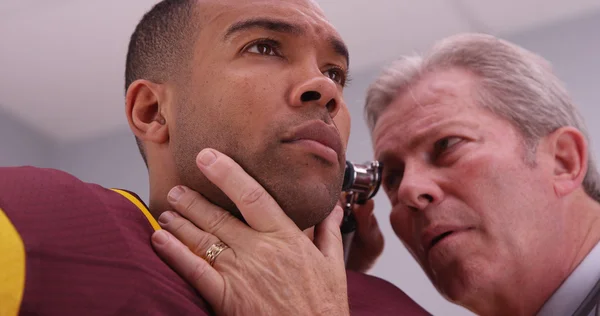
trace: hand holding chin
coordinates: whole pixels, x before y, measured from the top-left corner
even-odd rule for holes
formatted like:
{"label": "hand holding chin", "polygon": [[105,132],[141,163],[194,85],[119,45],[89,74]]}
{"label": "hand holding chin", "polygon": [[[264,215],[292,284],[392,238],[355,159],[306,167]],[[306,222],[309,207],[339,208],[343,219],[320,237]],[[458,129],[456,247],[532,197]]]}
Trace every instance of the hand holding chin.
{"label": "hand holding chin", "polygon": [[[325,220],[314,228],[314,242],[289,218],[270,195],[232,159],[214,149],[205,149],[198,155],[197,164],[206,177],[222,190],[237,206],[248,225],[244,224],[229,213],[209,202],[198,193],[184,187],[176,187],[170,192],[169,201],[174,209],[159,216],[159,222],[164,230],[155,232],[151,241],[159,255],[175,270],[195,287],[219,315],[349,315],[347,288],[340,229],[342,210],[338,205]],[[214,255],[206,257],[209,248]],[[223,241],[222,247],[212,246]],[[213,266],[206,260],[214,259]]]}

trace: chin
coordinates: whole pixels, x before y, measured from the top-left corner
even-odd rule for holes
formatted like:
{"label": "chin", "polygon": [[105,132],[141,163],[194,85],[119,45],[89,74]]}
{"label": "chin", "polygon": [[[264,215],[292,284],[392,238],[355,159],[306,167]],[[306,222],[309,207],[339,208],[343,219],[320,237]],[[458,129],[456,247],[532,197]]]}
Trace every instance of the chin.
{"label": "chin", "polygon": [[280,184],[273,190],[272,195],[284,211],[295,223],[301,230],[311,227],[321,222],[328,216],[335,206],[339,198],[341,189],[333,185],[326,185],[321,181],[297,181],[288,181],[290,182]]}
{"label": "chin", "polygon": [[276,201],[282,209],[296,224],[299,228],[303,230],[321,222],[333,209],[340,197],[344,170],[338,165],[304,152],[290,151],[263,151],[258,154],[251,155],[252,159],[239,160],[248,174],[258,181]]}
{"label": "chin", "polygon": [[453,284],[447,284],[436,286],[436,288],[441,295],[447,300],[461,306],[467,301],[468,294],[468,290],[464,284],[459,284],[462,282],[455,280]]}
{"label": "chin", "polygon": [[450,271],[446,271],[443,276],[439,276],[435,279],[430,277],[436,288],[441,295],[449,301],[462,306],[469,306],[474,300],[477,301],[486,293],[486,285],[493,283],[490,278],[485,277],[486,271],[482,270],[481,263],[471,262],[461,265],[457,261]]}

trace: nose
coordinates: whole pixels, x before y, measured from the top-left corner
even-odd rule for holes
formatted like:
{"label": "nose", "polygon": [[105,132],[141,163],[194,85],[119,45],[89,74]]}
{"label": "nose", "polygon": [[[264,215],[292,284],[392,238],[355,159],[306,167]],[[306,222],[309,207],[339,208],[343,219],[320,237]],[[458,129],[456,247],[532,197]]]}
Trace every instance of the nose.
{"label": "nose", "polygon": [[341,93],[336,83],[321,73],[319,71],[318,75],[314,75],[296,85],[292,90],[290,104],[295,107],[308,106],[312,104],[326,109],[332,118],[336,116],[341,106]]}
{"label": "nose", "polygon": [[397,190],[398,199],[410,209],[414,211],[425,210],[429,205],[439,203],[443,198],[443,191],[434,180],[427,171],[415,168],[409,169],[405,167],[401,183]]}

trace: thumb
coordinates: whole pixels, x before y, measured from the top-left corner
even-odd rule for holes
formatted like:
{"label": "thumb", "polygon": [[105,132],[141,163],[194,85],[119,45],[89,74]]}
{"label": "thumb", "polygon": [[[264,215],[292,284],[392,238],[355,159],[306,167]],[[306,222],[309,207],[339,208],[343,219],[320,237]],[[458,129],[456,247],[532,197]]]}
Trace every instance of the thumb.
{"label": "thumb", "polygon": [[314,242],[318,249],[322,252],[325,257],[344,262],[344,254],[340,226],[343,216],[343,209],[337,204],[333,210],[325,220],[315,226],[315,238]]}

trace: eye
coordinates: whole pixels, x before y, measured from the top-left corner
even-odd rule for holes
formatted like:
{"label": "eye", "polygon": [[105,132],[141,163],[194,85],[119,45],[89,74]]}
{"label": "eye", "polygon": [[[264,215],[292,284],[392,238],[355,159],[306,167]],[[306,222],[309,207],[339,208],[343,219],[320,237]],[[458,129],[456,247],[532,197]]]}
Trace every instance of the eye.
{"label": "eye", "polygon": [[395,191],[398,187],[399,186],[402,179],[402,171],[398,170],[391,170],[384,172],[384,173],[382,177],[382,182],[385,189],[389,191]]}
{"label": "eye", "polygon": [[346,72],[340,68],[336,67],[335,67],[325,71],[325,73],[329,78],[335,82],[336,82],[343,86],[346,82]]}
{"label": "eye", "polygon": [[255,42],[247,46],[245,50],[246,52],[255,54],[271,56],[282,56],[279,52],[279,48],[280,46],[278,42],[273,40],[264,39]]}
{"label": "eye", "polygon": [[385,175],[383,178],[383,182],[386,189],[389,190],[393,190],[396,186],[397,188],[397,182],[398,177],[394,175]]}
{"label": "eye", "polygon": [[447,137],[437,141],[434,145],[434,156],[437,157],[441,155],[454,146],[458,143],[462,141],[462,138],[458,137]]}

